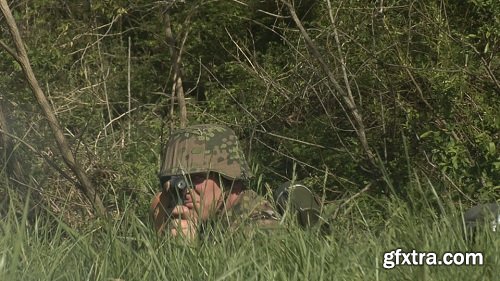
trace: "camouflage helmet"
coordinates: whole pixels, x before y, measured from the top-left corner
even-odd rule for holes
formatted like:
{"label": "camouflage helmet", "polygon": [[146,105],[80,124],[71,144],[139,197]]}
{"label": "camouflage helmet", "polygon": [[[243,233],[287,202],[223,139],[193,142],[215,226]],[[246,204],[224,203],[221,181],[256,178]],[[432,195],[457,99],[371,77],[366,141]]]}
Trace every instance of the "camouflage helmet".
{"label": "camouflage helmet", "polygon": [[181,129],[172,132],[165,147],[159,176],[160,180],[170,178],[171,176],[196,173],[211,172],[216,172],[231,180],[241,179],[246,180],[253,176],[247,163],[240,147],[238,139],[233,130],[225,126],[219,125],[206,124],[204,125],[196,125]]}

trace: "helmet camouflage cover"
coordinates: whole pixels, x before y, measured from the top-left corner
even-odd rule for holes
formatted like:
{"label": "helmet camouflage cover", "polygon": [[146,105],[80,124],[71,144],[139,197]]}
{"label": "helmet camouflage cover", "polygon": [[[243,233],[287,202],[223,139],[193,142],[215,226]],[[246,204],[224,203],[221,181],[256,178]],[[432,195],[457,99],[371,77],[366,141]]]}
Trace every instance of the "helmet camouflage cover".
{"label": "helmet camouflage cover", "polygon": [[246,180],[253,176],[242,152],[237,138],[233,130],[225,126],[208,124],[204,125],[195,125],[173,131],[170,136],[165,148],[159,175],[160,179],[178,175],[207,172],[216,172],[231,180],[240,179]]}

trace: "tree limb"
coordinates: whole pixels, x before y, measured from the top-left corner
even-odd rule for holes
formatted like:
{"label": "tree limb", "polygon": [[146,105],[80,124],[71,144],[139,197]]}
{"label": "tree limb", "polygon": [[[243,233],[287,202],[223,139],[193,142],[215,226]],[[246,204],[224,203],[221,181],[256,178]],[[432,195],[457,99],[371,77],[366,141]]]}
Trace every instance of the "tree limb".
{"label": "tree limb", "polygon": [[[362,116],[358,109],[351,92],[343,89],[326,63],[323,59],[317,47],[308,34],[297,15],[293,6],[289,1],[282,0],[289,12],[294,22],[298,28],[314,58],[319,62],[321,68],[327,75],[335,90],[341,97],[343,101],[346,105],[355,122],[355,131],[362,146],[372,165],[377,167],[378,161],[370,147],[367,140],[365,127]],[[342,68],[344,75],[344,79],[347,84],[349,88],[348,80],[346,76],[345,66],[342,61]],[[336,37],[337,44],[339,43]]]}
{"label": "tree limb", "polygon": [[0,129],[0,133],[16,140],[25,146],[34,153],[38,155],[44,159],[47,163],[48,164],[58,172],[65,178],[73,184],[78,187],[79,187],[79,183],[77,182],[61,168],[45,154],[44,154],[22,139],[12,134],[6,130],[2,129]]}
{"label": "tree limb", "polygon": [[6,51],[19,63],[20,63],[20,59],[15,51],[10,48],[6,43],[1,40],[0,41],[0,46]]}
{"label": "tree limb", "polygon": [[17,58],[30,87],[33,92],[44,115],[47,119],[50,127],[55,138],[58,148],[65,163],[76,176],[80,184],[79,187],[90,201],[95,209],[97,215],[102,217],[106,215],[105,207],[102,202],[90,180],[74,157],[57,119],[51,108],[49,103],[38,82],[33,71],[18,28],[11,11],[6,0],[0,0],[0,8],[5,18],[16,48]]}
{"label": "tree limb", "polygon": [[[185,32],[180,48],[177,48],[177,44],[173,34],[169,15],[167,10],[164,15],[165,33],[166,38],[171,54],[171,60],[173,64],[173,80],[172,97],[176,96],[179,106],[180,114],[180,127],[183,128],[187,125],[187,111],[184,91],[182,83],[181,64],[182,47],[187,39],[188,31]],[[176,99],[172,99],[172,106],[175,101]]]}

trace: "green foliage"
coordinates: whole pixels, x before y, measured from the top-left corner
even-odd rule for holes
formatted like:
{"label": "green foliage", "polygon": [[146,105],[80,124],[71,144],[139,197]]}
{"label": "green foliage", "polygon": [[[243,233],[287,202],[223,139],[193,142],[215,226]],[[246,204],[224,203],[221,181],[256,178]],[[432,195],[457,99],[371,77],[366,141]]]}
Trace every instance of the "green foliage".
{"label": "green foliage", "polygon": [[[111,221],[96,221],[89,225],[86,230],[75,230],[50,213],[36,219],[34,227],[26,228],[25,217],[17,218],[12,211],[0,223],[0,280],[147,280],[156,279],[169,280],[173,278],[177,280],[216,280],[228,278],[232,280],[331,280],[333,275],[338,279],[361,280],[373,279],[388,280],[419,280],[480,279],[493,280],[499,273],[500,260],[497,254],[500,248],[496,233],[480,228],[474,240],[466,240],[462,230],[460,207],[451,205],[447,199],[442,199],[444,214],[436,214],[432,208],[422,208],[397,198],[383,199],[377,208],[373,208],[373,202],[379,199],[363,196],[350,208],[344,209],[343,214],[333,225],[333,234],[323,235],[314,230],[305,231],[290,224],[285,232],[277,232],[272,235],[258,234],[249,238],[243,234],[229,235],[214,234],[211,238],[193,243],[175,239],[157,237],[143,216],[137,214],[131,206],[126,206],[125,211]],[[384,253],[401,247],[403,251],[434,252],[440,254],[447,252],[481,252],[484,257],[484,266],[398,266],[390,270],[383,268]],[[415,195],[408,201],[417,204],[427,201]],[[423,188],[415,182],[417,188]]]}
{"label": "green foliage", "polygon": [[[380,161],[376,167],[370,164],[359,137],[352,113],[341,98],[280,1],[125,1],[121,0],[76,2],[45,0],[26,0],[12,6],[35,72],[59,119],[78,159],[102,193],[110,210],[121,213],[128,203],[144,212],[149,198],[156,189],[155,181],[162,135],[167,135],[170,123],[176,124],[179,114],[170,114],[172,79],[172,65],[169,47],[164,37],[164,12],[169,13],[178,44],[187,32],[182,59],[183,80],[197,85],[197,90],[187,95],[190,123],[223,122],[236,130],[264,182],[274,186],[294,175],[310,184],[319,192],[326,190],[328,199],[343,199],[370,184],[373,196],[397,195],[407,199],[414,192],[413,171],[427,175],[439,194],[446,194],[456,201],[468,198],[479,201],[498,199],[500,171],[499,137],[500,123],[499,69],[499,3],[488,0],[454,1],[416,1],[410,5],[399,1],[329,1],[294,1],[294,7],[331,73],[343,89],[351,92],[365,127],[368,144]],[[27,87],[19,67],[3,50],[0,54],[0,91],[7,104],[13,132],[47,155],[59,166],[63,166],[45,120],[40,116],[35,99]],[[25,146],[19,144],[18,151],[29,175],[56,210],[65,203],[70,184]],[[0,31],[6,43],[13,46],[3,24]],[[130,104],[128,89],[128,68],[130,62]],[[433,196],[429,189],[424,196]]]}

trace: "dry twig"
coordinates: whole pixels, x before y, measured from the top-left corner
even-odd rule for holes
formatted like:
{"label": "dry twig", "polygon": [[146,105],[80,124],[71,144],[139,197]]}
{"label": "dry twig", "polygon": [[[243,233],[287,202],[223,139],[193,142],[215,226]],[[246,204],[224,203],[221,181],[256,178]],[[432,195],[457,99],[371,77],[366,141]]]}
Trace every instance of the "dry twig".
{"label": "dry twig", "polygon": [[[359,140],[372,165],[376,167],[378,166],[378,161],[370,147],[367,140],[366,135],[365,127],[362,116],[358,109],[353,97],[352,93],[350,90],[350,86],[346,70],[345,62],[341,61],[343,73],[347,91],[343,89],[335,77],[333,72],[329,68],[319,51],[317,46],[312,40],[299,19],[292,4],[288,1],[282,0],[291,15],[294,22],[298,28],[314,58],[318,61],[322,70],[326,73],[329,80],[335,90],[339,95],[349,110],[349,114],[353,117],[355,122],[354,127]],[[338,46],[340,43],[337,34],[336,37],[336,42]],[[340,55],[342,58],[342,53],[339,48]]]}
{"label": "dry twig", "polygon": [[50,106],[49,102],[39,84],[33,71],[18,28],[11,11],[6,0],[0,0],[0,8],[5,18],[14,43],[16,47],[17,58],[30,87],[33,92],[44,115],[47,119],[50,127],[54,136],[62,157],[67,166],[71,169],[76,176],[81,185],[77,185],[84,193],[91,202],[96,212],[100,216],[106,216],[105,208],[99,196],[96,192],[90,180],[78,163],[75,159],[73,154],[56,117]]}

